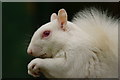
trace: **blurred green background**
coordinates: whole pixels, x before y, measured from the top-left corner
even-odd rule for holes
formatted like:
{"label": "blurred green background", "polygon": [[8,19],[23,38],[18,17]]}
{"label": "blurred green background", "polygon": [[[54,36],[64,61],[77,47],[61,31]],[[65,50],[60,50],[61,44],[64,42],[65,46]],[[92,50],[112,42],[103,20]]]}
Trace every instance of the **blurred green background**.
{"label": "blurred green background", "polygon": [[33,2],[3,2],[2,5],[2,32],[3,30],[2,39],[2,51],[3,49],[2,56],[2,77],[5,78],[33,78],[27,74],[27,64],[35,57],[30,56],[26,53],[27,47],[34,32],[38,28],[42,25],[48,22],[49,22],[51,14],[54,12],[56,12],[57,13],[59,9],[64,8],[68,13],[69,20],[71,20],[74,14],[80,10],[81,10],[87,7],[95,7],[100,8],[104,10],[108,9],[108,12],[112,13],[114,16],[118,15],[118,3],[82,3],[78,2],[74,3],[65,3],[47,2],[48,3],[40,2],[39,3]]}

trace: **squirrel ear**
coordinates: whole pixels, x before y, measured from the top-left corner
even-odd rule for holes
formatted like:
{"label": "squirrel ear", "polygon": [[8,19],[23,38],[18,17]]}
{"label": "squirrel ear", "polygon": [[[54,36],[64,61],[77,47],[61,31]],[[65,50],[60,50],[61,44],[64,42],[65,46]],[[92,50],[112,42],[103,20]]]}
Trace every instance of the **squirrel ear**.
{"label": "squirrel ear", "polygon": [[53,20],[57,19],[57,14],[55,13],[54,12],[51,16],[51,21],[53,21]]}
{"label": "squirrel ear", "polygon": [[66,9],[60,9],[58,12],[58,21],[60,25],[61,29],[63,29],[65,32],[67,28],[66,23],[67,25],[67,14],[65,10]]}

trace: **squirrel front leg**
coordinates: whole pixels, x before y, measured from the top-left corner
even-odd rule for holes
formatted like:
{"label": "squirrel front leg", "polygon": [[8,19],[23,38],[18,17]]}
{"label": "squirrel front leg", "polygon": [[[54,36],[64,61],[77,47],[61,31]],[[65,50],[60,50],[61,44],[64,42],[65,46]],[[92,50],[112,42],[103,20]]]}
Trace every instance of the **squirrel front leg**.
{"label": "squirrel front leg", "polygon": [[[33,60],[28,64],[28,74],[29,74],[35,77],[39,77],[41,71],[44,75],[45,73],[45,76],[50,77],[56,77],[54,78],[59,77],[60,77],[65,74],[66,71],[64,70],[67,70],[66,67],[67,66],[65,58],[49,58],[43,59],[37,58]],[[47,75],[48,73],[49,75],[50,76]]]}

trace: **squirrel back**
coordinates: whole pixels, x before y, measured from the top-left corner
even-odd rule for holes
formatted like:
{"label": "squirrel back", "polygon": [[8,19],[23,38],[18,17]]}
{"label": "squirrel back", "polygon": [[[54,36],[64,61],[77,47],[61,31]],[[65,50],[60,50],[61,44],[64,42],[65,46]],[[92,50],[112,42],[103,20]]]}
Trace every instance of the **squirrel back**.
{"label": "squirrel back", "polygon": [[[90,38],[92,38],[92,39],[90,39],[91,41],[90,43],[93,43],[93,44],[91,44],[91,46],[90,46],[91,48],[93,47],[93,48],[96,48],[97,50],[94,50],[94,49],[92,50],[97,55],[97,58],[102,62],[100,64],[106,64],[103,66],[105,68],[101,68],[101,69],[106,70],[108,69],[108,73],[107,74],[108,74],[108,76],[110,77],[110,76],[112,77],[112,76],[117,77],[118,75],[117,71],[118,71],[118,20],[113,18],[114,18],[108,15],[107,15],[107,12],[103,12],[95,8],[90,8],[90,9],[87,9],[80,12],[78,12],[78,14],[75,15],[75,17],[73,19],[72,22],[73,22],[73,24],[76,24],[83,31],[86,33],[90,36]],[[101,75],[104,76],[104,77],[107,76],[107,75]],[[109,69],[112,70],[109,72]],[[109,66],[109,69],[108,69],[108,66]],[[90,42],[86,43],[87,44]],[[85,46],[88,47],[88,46]],[[110,68],[110,67],[112,67]],[[107,65],[106,65],[107,64]],[[106,66],[105,65],[106,65]],[[105,73],[106,74],[106,73]],[[97,74],[96,74],[97,75]]]}

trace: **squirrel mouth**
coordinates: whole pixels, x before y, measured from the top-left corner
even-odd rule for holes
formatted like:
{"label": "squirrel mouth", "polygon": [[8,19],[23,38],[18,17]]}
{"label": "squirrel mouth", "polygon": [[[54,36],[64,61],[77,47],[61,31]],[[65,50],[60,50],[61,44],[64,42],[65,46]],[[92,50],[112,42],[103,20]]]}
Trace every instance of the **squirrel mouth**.
{"label": "squirrel mouth", "polygon": [[47,53],[45,53],[39,56],[39,57],[44,59],[45,58],[52,58],[52,56],[47,56]]}
{"label": "squirrel mouth", "polygon": [[48,55],[45,53],[41,55],[40,56],[40,57],[44,57]]}

